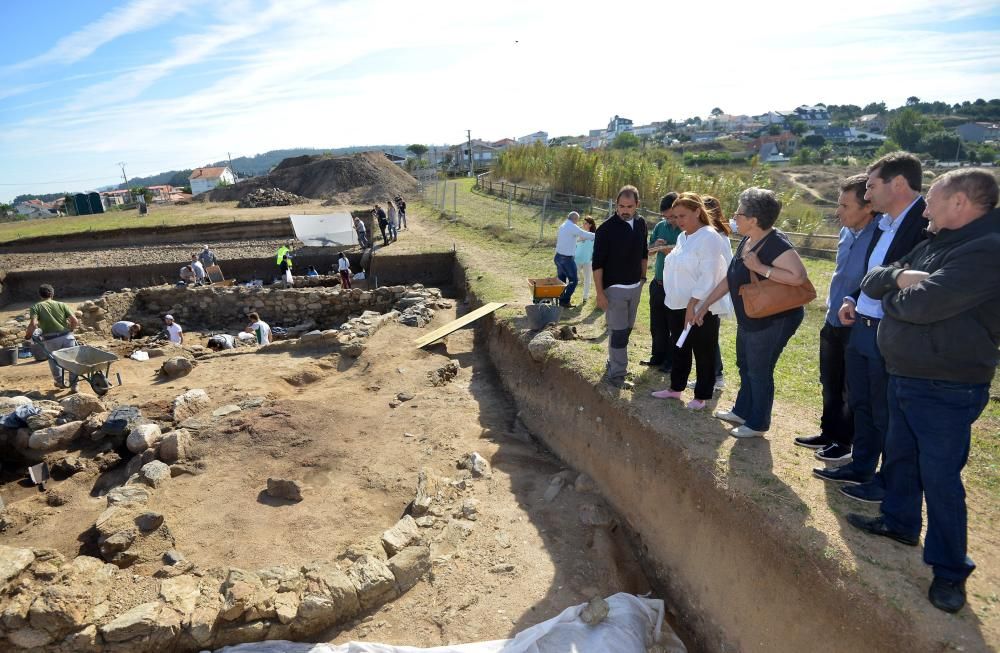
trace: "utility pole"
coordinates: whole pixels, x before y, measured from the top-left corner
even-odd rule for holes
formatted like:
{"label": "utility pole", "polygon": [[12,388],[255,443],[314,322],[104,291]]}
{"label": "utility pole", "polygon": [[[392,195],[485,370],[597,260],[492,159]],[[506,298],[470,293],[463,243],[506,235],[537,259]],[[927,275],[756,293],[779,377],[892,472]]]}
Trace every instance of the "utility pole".
{"label": "utility pole", "polygon": [[128,188],[128,180],[126,175],[125,168],[126,163],[124,162],[120,162],[116,163],[121,167],[124,184],[127,191]]}
{"label": "utility pole", "polygon": [[471,140],[471,130],[467,130],[467,137],[469,157],[469,175],[471,178],[474,174],[473,163],[473,154]]}
{"label": "utility pole", "polygon": [[233,168],[233,166],[231,158],[231,154],[227,151],[227,159],[229,164],[229,168],[232,173],[234,175],[234,179],[236,176],[236,172]]}

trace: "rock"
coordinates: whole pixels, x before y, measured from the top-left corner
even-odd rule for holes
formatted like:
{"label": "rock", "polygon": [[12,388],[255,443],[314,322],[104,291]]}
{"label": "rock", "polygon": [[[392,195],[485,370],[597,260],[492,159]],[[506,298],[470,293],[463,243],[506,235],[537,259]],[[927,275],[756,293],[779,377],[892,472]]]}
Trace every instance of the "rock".
{"label": "rock", "polygon": [[404,548],[419,540],[420,536],[419,529],[414,520],[410,515],[406,515],[401,519],[391,528],[383,532],[382,537],[382,545],[390,558]]}
{"label": "rock", "polygon": [[199,580],[193,576],[187,575],[182,575],[163,580],[160,585],[160,596],[168,605],[184,614],[191,614],[196,607],[200,592]]}
{"label": "rock", "polygon": [[113,643],[129,641],[133,639],[151,637],[179,630],[179,618],[176,612],[167,608],[161,603],[157,601],[138,605],[99,628],[105,642]]}
{"label": "rock", "polygon": [[156,445],[162,438],[161,428],[155,424],[149,423],[136,425],[128,435],[126,441],[126,445],[129,451],[133,453],[140,453]]}
{"label": "rock", "polygon": [[565,483],[565,479],[561,476],[557,475],[551,478],[548,486],[543,496],[543,500],[546,502],[550,502],[554,500],[561,490]]}
{"label": "rock", "polygon": [[147,353],[150,359],[154,358],[163,357],[166,355],[166,351],[161,348],[151,348],[146,350]]}
{"label": "rock", "polygon": [[62,506],[69,502],[70,496],[68,493],[52,487],[51,489],[47,490],[45,494],[46,504],[52,507],[57,507]]}
{"label": "rock", "polygon": [[384,545],[382,543],[381,536],[371,536],[348,546],[343,553],[337,558],[349,560],[353,562],[365,555],[378,558],[384,561],[388,558]]}
{"label": "rock", "polygon": [[408,546],[389,559],[387,564],[395,579],[398,593],[402,594],[415,585],[426,572],[430,571],[429,549],[425,546]]}
{"label": "rock", "polygon": [[55,637],[65,636],[68,632],[82,627],[86,624],[92,601],[92,595],[82,583],[75,583],[68,585],[52,585],[45,588],[37,599],[33,602],[29,611],[29,620],[32,627],[46,632]]}
{"label": "rock", "polygon": [[613,523],[613,519],[610,513],[603,507],[593,504],[584,504],[580,506],[578,514],[580,521],[585,525],[601,528],[609,527]]}
{"label": "rock", "polygon": [[4,545],[0,545],[0,589],[15,578],[35,560],[35,555],[31,549],[10,547]]}
{"label": "rock", "polygon": [[161,514],[156,512],[148,511],[137,516],[134,521],[137,527],[142,531],[146,532],[158,529],[164,523],[164,516]]}
{"label": "rock", "polygon": [[476,521],[478,516],[478,510],[479,500],[472,498],[468,498],[463,500],[459,516],[472,521]]}
{"label": "rock", "polygon": [[289,624],[295,619],[298,612],[300,602],[298,596],[295,592],[283,592],[276,595],[274,604],[277,617],[281,624]]}
{"label": "rock", "polygon": [[58,411],[48,410],[35,415],[32,415],[26,418],[27,427],[32,431],[37,431],[43,429],[49,428],[56,425],[59,413]]}
{"label": "rock", "polygon": [[181,422],[209,408],[210,404],[210,398],[204,389],[191,389],[174,399],[173,406],[173,417],[175,422]]}
{"label": "rock", "polygon": [[428,378],[431,385],[437,387],[442,386],[448,383],[456,377],[460,369],[460,363],[456,360],[450,360],[447,364],[431,372],[428,372]]}
{"label": "rock", "polygon": [[194,364],[192,361],[184,357],[172,357],[165,361],[160,368],[160,374],[171,379],[187,375],[192,371]]}
{"label": "rock", "polygon": [[171,478],[171,474],[170,467],[161,461],[156,460],[142,466],[139,473],[142,481],[155,488],[159,487],[164,481]]}
{"label": "rock", "polygon": [[181,563],[185,562],[186,558],[178,551],[174,549],[169,549],[164,555],[163,560],[165,564],[173,566]]}
{"label": "rock", "polygon": [[432,516],[427,515],[420,517],[416,518],[415,522],[419,528],[429,528],[433,527],[436,523],[436,518]]}
{"label": "rock", "polygon": [[108,451],[95,456],[94,461],[100,474],[118,466],[122,461],[121,455],[113,451]]}
{"label": "rock", "polygon": [[99,653],[101,647],[98,643],[98,631],[96,625],[90,624],[78,632],[69,634],[64,640],[64,646],[70,651],[77,653]]}
{"label": "rock", "polygon": [[170,466],[171,473],[171,477],[175,477],[183,475],[188,475],[197,476],[204,473],[205,466],[203,462],[199,462],[194,464],[182,463],[174,464]]}
{"label": "rock", "polygon": [[23,396],[5,397],[0,397],[0,415],[4,415],[15,410],[18,406],[32,404],[33,400],[31,398],[21,395]]}
{"label": "rock", "polygon": [[581,612],[580,617],[583,622],[591,626],[595,626],[603,621],[607,616],[609,612],[609,605],[603,598],[595,597],[588,602],[588,603]]}
{"label": "rock", "polygon": [[515,569],[515,565],[510,563],[501,564],[495,565],[489,568],[489,572],[496,574],[512,573]]}
{"label": "rock", "polygon": [[300,482],[292,480],[268,478],[267,483],[267,494],[272,497],[282,499],[298,502],[303,500],[302,493],[302,486]]}
{"label": "rock", "polygon": [[63,447],[75,439],[80,432],[83,424],[83,421],[74,421],[58,426],[54,426],[38,430],[31,433],[28,444],[29,448],[33,450],[44,451],[51,451]]}
{"label": "rock", "polygon": [[108,507],[119,505],[145,505],[150,497],[149,491],[141,486],[126,486],[113,488],[106,496]]}
{"label": "rock", "polygon": [[69,477],[86,470],[88,466],[87,462],[75,456],[71,455],[60,459],[52,464],[50,470],[52,474],[65,477]]}
{"label": "rock", "polygon": [[362,609],[367,610],[380,605],[396,597],[397,593],[395,578],[391,571],[385,563],[377,558],[362,555],[347,571],[347,575],[356,588],[358,599]]}
{"label": "rock", "polygon": [[364,351],[364,344],[358,340],[354,340],[340,347],[340,352],[344,355],[354,358],[361,356]]}
{"label": "rock", "polygon": [[123,435],[130,432],[133,426],[140,422],[142,417],[139,408],[132,406],[123,406],[111,411],[103,425],[102,430],[106,435],[114,436]]}
{"label": "rock", "polygon": [[466,469],[472,472],[473,476],[477,478],[482,477],[488,477],[492,474],[487,460],[477,452],[472,452],[463,457],[459,464],[459,468]]}
{"label": "rock", "polygon": [[94,441],[102,439],[105,435],[103,431],[103,425],[110,415],[110,412],[95,412],[89,416],[84,420],[83,431],[84,435]]}
{"label": "rock", "polygon": [[415,395],[411,393],[407,392],[399,392],[396,397],[400,402],[404,402],[409,401],[413,399]]}
{"label": "rock", "polygon": [[9,642],[22,649],[38,649],[52,642],[52,638],[45,632],[29,628],[23,628],[12,632],[7,635]]}
{"label": "rock", "polygon": [[175,463],[188,457],[192,439],[190,433],[185,429],[182,428],[166,434],[160,442],[159,453],[159,458],[164,462],[171,464]]}
{"label": "rock", "polygon": [[533,360],[540,362],[546,359],[550,350],[558,344],[558,342],[549,330],[543,330],[533,337],[528,344],[528,350]]}
{"label": "rock", "polygon": [[104,411],[105,407],[97,396],[87,393],[79,392],[59,400],[59,403],[64,411],[77,420],[83,420],[95,413],[100,413]]}
{"label": "rock", "polygon": [[239,406],[235,404],[228,404],[215,409],[212,413],[212,417],[221,417],[238,412],[244,410]]}
{"label": "rock", "polygon": [[593,492],[596,490],[596,486],[592,478],[584,473],[580,473],[576,479],[574,485],[574,490],[577,492],[584,493]]}
{"label": "rock", "polygon": [[254,605],[257,595],[263,593],[264,588],[260,580],[255,574],[236,568],[230,568],[226,579],[220,589],[223,596],[223,602],[219,616],[228,621],[235,621]]}

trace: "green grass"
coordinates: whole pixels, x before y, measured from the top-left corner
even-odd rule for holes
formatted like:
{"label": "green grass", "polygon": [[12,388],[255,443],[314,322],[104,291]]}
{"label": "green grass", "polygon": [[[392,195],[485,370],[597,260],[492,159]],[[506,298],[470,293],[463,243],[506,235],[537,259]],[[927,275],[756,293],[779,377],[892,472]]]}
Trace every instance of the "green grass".
{"label": "green grass", "polygon": [[[445,214],[425,201],[417,204],[421,213],[434,216],[451,239],[489,252],[491,261],[477,260],[476,256],[462,254],[472,289],[482,301],[531,301],[526,278],[553,275],[552,251],[556,227],[563,215],[546,216],[542,241],[538,240],[540,215],[538,207],[513,204],[511,213],[512,229],[507,229],[507,202],[474,191],[472,179],[448,181],[448,200]],[[820,297],[807,307],[805,319],[781,356],[775,374],[776,404],[813,413],[817,426],[822,403],[818,361],[819,333],[825,319],[825,300],[834,267],[833,261],[805,258],[804,263]],[[1000,402],[991,401],[973,429],[973,442],[965,477],[970,489],[982,491],[995,501],[1000,496]],[[589,379],[596,381],[600,375],[606,355],[602,314],[591,301],[566,322],[576,324],[585,340],[572,348],[560,348],[557,355],[569,362]],[[650,349],[648,300],[640,304],[629,351],[631,362],[635,365]],[[735,320],[723,320],[720,337],[726,377],[731,386],[739,382],[735,360]],[[503,319],[520,318],[522,311],[508,307],[498,314]],[[991,394],[1000,398],[1000,379],[994,378]],[[457,214],[454,209],[452,184],[457,184]]]}

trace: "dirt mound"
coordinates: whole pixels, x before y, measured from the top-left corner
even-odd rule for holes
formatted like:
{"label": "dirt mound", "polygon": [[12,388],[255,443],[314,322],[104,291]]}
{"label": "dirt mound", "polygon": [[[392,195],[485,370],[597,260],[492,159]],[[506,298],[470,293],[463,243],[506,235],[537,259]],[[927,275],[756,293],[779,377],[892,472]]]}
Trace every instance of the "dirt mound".
{"label": "dirt mound", "polygon": [[270,174],[212,190],[196,197],[211,201],[238,201],[261,189],[278,189],[308,198],[333,200],[337,203],[356,204],[367,204],[375,202],[384,202],[389,198],[399,196],[412,196],[416,189],[416,182],[413,177],[389,161],[382,152],[372,151],[346,156],[301,156],[283,160]]}
{"label": "dirt mound", "polygon": [[285,206],[306,203],[309,199],[282,190],[277,188],[261,188],[248,194],[239,201],[238,208],[252,208],[278,206]]}

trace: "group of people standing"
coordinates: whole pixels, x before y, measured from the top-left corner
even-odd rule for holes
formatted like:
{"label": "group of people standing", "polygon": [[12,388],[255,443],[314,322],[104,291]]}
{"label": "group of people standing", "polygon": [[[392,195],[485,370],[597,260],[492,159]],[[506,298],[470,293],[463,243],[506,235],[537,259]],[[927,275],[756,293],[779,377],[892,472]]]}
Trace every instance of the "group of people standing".
{"label": "group of people standing", "polygon": [[[371,212],[373,219],[378,226],[382,236],[384,246],[397,240],[399,231],[407,229],[406,204],[402,197],[397,197],[387,200],[385,209],[376,203]],[[366,228],[363,221],[355,216],[354,224],[361,247],[366,248],[374,246],[372,240],[368,237]]]}
{"label": "group of people standing", "polygon": [[[969,455],[971,428],[988,401],[990,384],[1000,357],[1000,218],[997,179],[986,170],[965,169],[948,172],[934,181],[925,200],[921,193],[923,172],[918,158],[900,151],[878,159],[864,173],[843,180],[836,214],[842,226],[819,352],[823,405],[820,434],[795,438],[795,444],[815,449],[817,459],[840,466],[814,469],[816,477],[841,485],[840,492],[853,499],[881,506],[881,517],[848,514],[847,521],[861,530],[917,546],[922,525],[921,504],[926,500],[928,520],[924,557],[935,573],[927,597],[937,608],[954,613],[965,604],[965,580],[975,567],[966,551],[966,509],[960,473]],[[775,227],[783,205],[773,191],[751,187],[741,193],[731,220],[725,222],[718,199],[689,192],[667,194],[660,202],[661,220],[650,233],[638,212],[640,200],[637,188],[625,185],[618,194],[615,212],[593,231],[578,226],[579,216],[571,213],[559,230],[555,260],[558,274],[568,283],[559,303],[568,307],[576,284],[578,262],[570,246],[593,244],[591,264],[597,306],[605,312],[609,340],[604,382],[616,388],[629,387],[627,349],[648,272],[649,255],[656,257],[649,293],[652,354],[644,363],[669,374],[669,387],[651,394],[660,399],[682,399],[694,367],[693,397],[685,407],[702,411],[721,384],[720,321],[733,316],[736,321],[736,360],[740,383],[733,407],[714,411],[713,416],[732,425],[728,433],[737,438],[761,437],[769,430],[775,391],[774,372],[781,353],[801,325],[812,287],[802,260],[787,236]],[[807,297],[770,313],[745,303],[746,287],[767,281],[772,296]],[[728,236],[740,235],[734,254]]]}

